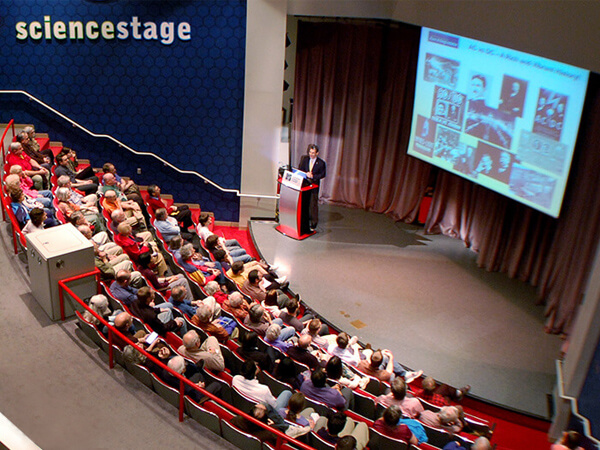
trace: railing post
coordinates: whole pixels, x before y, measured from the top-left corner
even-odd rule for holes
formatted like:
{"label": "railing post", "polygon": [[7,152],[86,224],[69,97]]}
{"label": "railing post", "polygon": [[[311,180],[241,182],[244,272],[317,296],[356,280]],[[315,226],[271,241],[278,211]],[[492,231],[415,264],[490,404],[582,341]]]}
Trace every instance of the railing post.
{"label": "railing post", "polygon": [[184,382],[181,378],[180,381],[179,402],[179,421],[183,423],[184,417],[184,389],[185,387]]}
{"label": "railing post", "polygon": [[112,330],[108,327],[108,343],[109,347],[108,349],[109,365],[110,369],[114,369],[114,364],[113,345],[113,334]]}
{"label": "railing post", "polygon": [[65,319],[64,297],[64,291],[59,285],[59,301],[60,307],[61,321],[64,321]]}

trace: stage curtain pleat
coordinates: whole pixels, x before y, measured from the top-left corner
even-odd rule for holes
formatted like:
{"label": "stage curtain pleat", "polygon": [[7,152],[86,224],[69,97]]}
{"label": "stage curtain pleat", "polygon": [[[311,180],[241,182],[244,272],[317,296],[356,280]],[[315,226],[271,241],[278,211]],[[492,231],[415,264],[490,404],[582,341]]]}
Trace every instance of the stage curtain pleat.
{"label": "stage curtain pleat", "polygon": [[378,212],[409,223],[416,219],[421,201],[428,185],[434,186],[434,195],[425,227],[426,233],[441,233],[461,240],[477,253],[477,262],[484,270],[505,272],[509,276],[537,286],[540,302],[545,302],[547,318],[546,331],[554,333],[567,332],[583,294],[600,235],[600,198],[597,179],[600,168],[600,75],[592,74],[579,137],[560,219],[550,217],[466,180],[406,155],[412,110],[420,28],[409,25],[393,23],[329,22],[300,22],[298,27],[298,35],[292,135],[292,163],[296,164],[309,143],[317,143],[328,166],[328,176],[321,188],[321,198],[326,202]]}

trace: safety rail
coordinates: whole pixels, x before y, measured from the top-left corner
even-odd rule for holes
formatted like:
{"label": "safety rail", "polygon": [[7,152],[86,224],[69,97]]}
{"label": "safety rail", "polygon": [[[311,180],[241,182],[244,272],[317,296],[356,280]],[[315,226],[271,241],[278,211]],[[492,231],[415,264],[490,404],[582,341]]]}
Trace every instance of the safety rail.
{"label": "safety rail", "polygon": [[276,449],[281,449],[284,442],[288,442],[301,449],[306,450],[313,450],[313,448],[295,439],[276,429],[270,427],[200,387],[183,376],[171,369],[161,361],[134,343],[111,325],[102,317],[95,312],[67,286],[67,283],[91,276],[95,276],[97,281],[99,272],[98,269],[82,274],[58,281],[61,313],[61,320],[64,320],[64,292],[68,294],[82,307],[89,312],[103,325],[107,327],[108,331],[108,350],[109,368],[114,369],[113,348],[113,342],[115,334],[126,343],[132,346],[152,362],[178,379],[180,383],[179,388],[179,421],[183,423],[185,406],[184,399],[185,396],[184,391],[186,384],[231,412],[240,415],[255,424],[267,430],[277,436]]}
{"label": "safety rail", "polygon": [[0,140],[0,144],[2,153],[2,163],[4,164],[6,161],[6,156],[5,152],[4,141],[9,129],[12,127],[13,137],[15,136],[14,120],[12,118],[7,125],[7,126],[4,131]]}
{"label": "safety rail", "polygon": [[121,147],[126,149],[136,155],[153,157],[172,169],[182,174],[186,174],[195,176],[223,192],[230,193],[234,193],[239,197],[257,198],[278,199],[279,195],[253,194],[248,194],[242,193],[237,189],[226,188],[222,187],[216,183],[195,171],[185,170],[180,169],[159,156],[151,152],[146,152],[135,150],[112,136],[105,134],[97,134],[76,122],[27,92],[22,90],[0,90],[0,94],[21,94],[26,96],[30,101],[34,101],[71,124],[72,126],[81,130],[93,137],[109,139]]}

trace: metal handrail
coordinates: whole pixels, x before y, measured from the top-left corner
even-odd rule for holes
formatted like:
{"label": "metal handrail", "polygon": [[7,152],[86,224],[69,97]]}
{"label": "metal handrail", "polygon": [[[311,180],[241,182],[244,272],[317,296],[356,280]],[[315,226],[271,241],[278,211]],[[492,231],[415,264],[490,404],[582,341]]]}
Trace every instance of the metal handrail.
{"label": "metal handrail", "polygon": [[165,165],[182,174],[186,174],[193,175],[223,192],[230,193],[234,193],[239,197],[263,198],[270,199],[278,199],[279,195],[253,194],[248,194],[242,193],[237,189],[226,188],[222,187],[216,183],[195,171],[185,170],[180,169],[154,153],[135,150],[112,136],[105,134],[99,134],[95,133],[74,121],[37,98],[25,91],[21,90],[0,90],[0,94],[21,94],[27,96],[30,101],[32,100],[60,117],[71,124],[72,126],[80,129],[93,137],[100,138],[106,138],[114,142],[121,147],[128,150],[135,155],[148,156],[154,157]]}

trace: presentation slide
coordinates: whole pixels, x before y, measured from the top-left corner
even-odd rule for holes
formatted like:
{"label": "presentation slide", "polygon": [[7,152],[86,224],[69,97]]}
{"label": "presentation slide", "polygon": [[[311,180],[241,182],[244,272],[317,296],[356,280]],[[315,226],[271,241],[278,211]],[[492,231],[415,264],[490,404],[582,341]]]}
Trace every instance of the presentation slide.
{"label": "presentation slide", "polygon": [[423,27],[420,44],[414,108],[408,154],[445,169],[554,217],[559,215],[580,123],[589,75],[589,71],[529,54]]}

